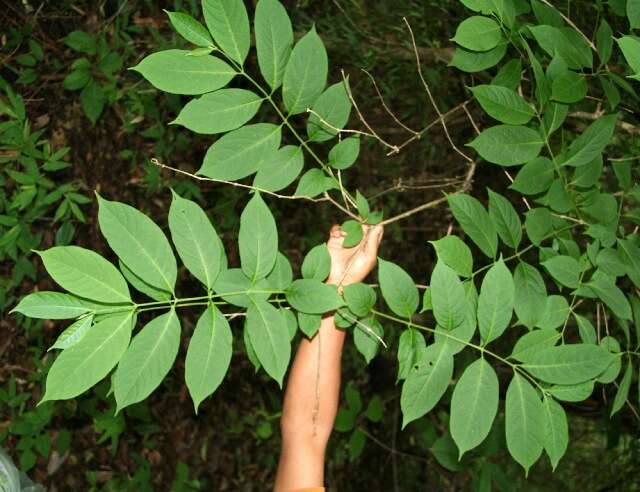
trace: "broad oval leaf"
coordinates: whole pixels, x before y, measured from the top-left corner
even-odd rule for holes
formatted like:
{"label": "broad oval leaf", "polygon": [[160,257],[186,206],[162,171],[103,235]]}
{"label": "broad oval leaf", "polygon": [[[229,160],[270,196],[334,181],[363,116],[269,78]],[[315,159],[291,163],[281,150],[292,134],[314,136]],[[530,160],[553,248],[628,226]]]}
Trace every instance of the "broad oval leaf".
{"label": "broad oval leaf", "polygon": [[555,176],[555,170],[552,161],[545,157],[538,157],[524,165],[519,171],[510,187],[519,192],[527,195],[531,195],[543,192],[549,189]]}
{"label": "broad oval leaf", "polygon": [[527,476],[531,466],[536,462],[542,453],[544,434],[544,416],[542,404],[537,392],[525,378],[515,372],[507,390],[505,402],[505,430],[507,446],[510,454],[524,469]]}
{"label": "broad oval leaf", "polygon": [[221,269],[221,253],[222,243],[215,229],[202,208],[197,203],[181,197],[173,191],[173,199],[170,207],[168,220],[172,238],[180,257],[187,268],[207,289],[211,290]]}
{"label": "broad oval leaf", "polygon": [[177,275],[177,268],[176,261],[167,238],[157,224],[144,214],[127,204],[104,199],[98,195],[99,209],[98,217],[100,228],[110,247],[127,266],[141,279],[154,287],[173,293]]}
{"label": "broad oval leaf", "polygon": [[498,410],[499,394],[499,383],[494,370],[482,357],[469,365],[465,370],[456,385],[451,400],[450,432],[458,448],[460,459],[465,452],[478,446],[488,435]]}
{"label": "broad oval leaf", "polygon": [[278,0],[260,0],[256,6],[254,24],[258,63],[264,79],[274,91],[282,84],[283,74],[290,55],[294,39],[291,23],[286,10]]}
{"label": "broad oval leaf", "polygon": [[313,26],[310,31],[301,38],[295,45],[285,69],[282,89],[283,99],[288,112],[293,115],[301,113],[312,107],[324,89],[327,80],[328,66],[327,54],[323,43]]}
{"label": "broad oval leaf", "polygon": [[258,171],[261,167],[279,147],[281,138],[281,127],[268,123],[258,123],[245,126],[227,133],[215,142],[207,151],[202,165],[197,174],[220,180],[233,181],[241,179]]}
{"label": "broad oval leaf", "polygon": [[280,191],[295,181],[304,167],[304,154],[300,146],[287,145],[272,153],[262,162],[256,174],[253,182],[253,186],[262,190],[274,192]]}
{"label": "broad oval leaf", "polygon": [[170,123],[183,126],[196,133],[205,134],[214,134],[227,132],[240,127],[253,118],[261,106],[263,99],[254,93],[244,89],[229,88],[218,90],[189,101],[180,112],[176,119]]}
{"label": "broad oval leaf", "polygon": [[301,273],[303,278],[324,281],[329,275],[331,268],[331,258],[326,243],[322,243],[311,249],[304,258],[301,268]]}
{"label": "broad oval leaf", "polygon": [[371,316],[358,321],[355,325],[353,331],[354,343],[359,352],[363,355],[368,365],[378,352],[380,345],[380,341],[384,335],[384,329],[378,320]]}
{"label": "broad oval leaf", "polygon": [[282,386],[283,378],[289,363],[291,349],[287,324],[280,311],[266,301],[253,301],[246,312],[246,327],[251,344],[259,360],[266,372]]}
{"label": "broad oval leaf", "polygon": [[435,241],[430,241],[436,251],[437,256],[439,260],[452,269],[459,275],[465,277],[470,277],[472,273],[473,261],[471,251],[467,245],[457,236],[449,235]]}
{"label": "broad oval leaf", "polygon": [[87,249],[76,246],[57,246],[44,251],[38,252],[49,275],[62,287],[73,294],[104,303],[114,303],[131,302],[129,290],[125,279],[115,266],[99,254]]}
{"label": "broad oval leaf", "polygon": [[76,397],[103,379],[113,368],[118,362],[126,350],[129,342],[135,316],[132,310],[127,312],[107,317],[95,324],[77,344],[62,352],[54,362],[49,371],[47,377],[45,394],[41,401],[68,399]]}
{"label": "broad oval leaf", "polygon": [[586,400],[593,392],[595,382],[593,379],[585,382],[572,385],[554,385],[546,390],[554,397],[559,400],[570,402],[578,402]]}
{"label": "broad oval leaf", "polygon": [[572,257],[564,255],[557,255],[541,263],[553,278],[561,284],[574,289],[579,286],[581,269],[578,261]]}
{"label": "broad oval leaf", "polygon": [[409,327],[402,332],[399,338],[398,350],[397,354],[398,362],[398,380],[406,379],[412,367],[420,358],[426,348],[426,343],[423,335],[417,329]]}
{"label": "broad oval leaf", "polygon": [[312,108],[313,112],[310,115],[307,124],[307,133],[311,141],[320,142],[329,140],[338,134],[336,129],[341,129],[347,124],[351,109],[351,104],[344,81],[329,86],[318,98]]}
{"label": "broad oval leaf", "polygon": [[443,344],[436,343],[424,350],[420,359],[410,371],[408,376],[403,385],[400,402],[403,416],[402,428],[412,421],[421,417],[431,410],[439,401],[448,387],[453,375],[454,362],[453,357]]}
{"label": "broad oval leaf", "polygon": [[266,280],[269,286],[275,290],[282,291],[286,290],[290,286],[293,281],[293,273],[291,265],[287,257],[280,252],[277,253],[275,265],[267,277]]}
{"label": "broad oval leaf", "polygon": [[462,283],[453,270],[439,260],[432,272],[430,286],[432,307],[434,315],[438,324],[447,330],[453,330],[464,322],[467,316],[467,301]]}
{"label": "broad oval leaf", "polygon": [[561,334],[553,329],[540,329],[536,330],[533,330],[520,337],[514,346],[510,358],[514,359],[520,362],[527,362],[537,353],[546,348],[554,346],[561,338]]}
{"label": "broad oval leaf", "polygon": [[544,145],[544,141],[538,132],[525,126],[505,125],[498,125],[489,128],[480,133],[472,142],[467,145],[475,149],[482,158],[491,163],[507,166],[522,164],[536,158]]}
{"label": "broad oval leaf", "polygon": [[495,48],[502,39],[502,32],[499,24],[491,18],[482,16],[471,16],[462,21],[458,26],[454,37],[452,40],[464,48],[475,51],[487,51]]}
{"label": "broad oval leaf", "polygon": [[452,213],[465,232],[480,249],[485,255],[491,258],[496,256],[498,244],[497,233],[488,213],[479,201],[475,198],[467,194],[460,193],[458,194],[447,195],[447,199]]}
{"label": "broad oval leaf", "polygon": [[176,357],[180,343],[180,324],[174,308],[168,312],[155,318],[144,326],[140,332],[135,336],[119,363],[114,375],[113,385],[117,408],[116,413],[125,407],[143,400],[157,388],[170,370]]}
{"label": "broad oval leaf", "polygon": [[360,149],[360,138],[356,136],[343,139],[331,149],[328,156],[331,167],[339,170],[343,170],[349,168],[356,162]]}
{"label": "broad oval leaf", "polygon": [[483,280],[478,302],[478,324],[482,339],[485,345],[501,336],[504,331],[509,325],[512,317],[515,295],[515,289],[512,274],[501,259],[489,269]]}
{"label": "broad oval leaf", "polygon": [[514,273],[515,298],[514,309],[520,323],[529,328],[533,328],[537,324],[538,320],[542,317],[547,298],[546,286],[539,271],[534,267],[521,261],[516,267]]}
{"label": "broad oval leaf", "polygon": [[276,223],[269,209],[259,193],[255,193],[243,211],[240,218],[239,247],[242,270],[253,283],[267,276],[274,266],[278,252],[278,235]]}
{"label": "broad oval leaf", "polygon": [[215,293],[229,303],[233,305],[247,308],[251,303],[251,299],[262,300],[267,300],[273,291],[273,289],[269,283],[268,278],[261,279],[254,283],[248,278],[240,268],[232,268],[234,269],[223,270],[218,276],[214,288]]}
{"label": "broad oval leaf", "polygon": [[243,0],[202,0],[202,7],[206,24],[214,39],[223,52],[236,62],[242,65],[247,57],[250,47],[250,30],[248,17],[245,5]]}
{"label": "broad oval leaf", "polygon": [[209,305],[199,318],[189,344],[185,362],[185,381],[194,404],[196,413],[201,402],[215,391],[222,381],[228,369],[232,354],[232,333],[228,322],[224,316],[213,304]]}
{"label": "broad oval leaf", "polygon": [[299,279],[294,281],[286,292],[286,298],[290,305],[296,310],[311,314],[322,314],[337,309],[345,304],[343,299],[341,298],[335,285],[330,285],[314,279]]}
{"label": "broad oval leaf", "polygon": [[378,274],[382,295],[389,308],[396,314],[404,318],[410,318],[417,310],[419,303],[419,294],[414,282],[409,275],[399,266],[391,262],[378,258]]}
{"label": "broad oval leaf", "polygon": [[191,56],[190,51],[173,49],[155,53],[146,57],[137,65],[131,68],[138,72],[156,88],[168,93],[190,95],[197,95],[217,90],[227,85],[236,74],[235,70],[225,62],[215,57],[209,55],[199,56]]}
{"label": "broad oval leaf", "polygon": [[552,99],[559,102],[569,104],[578,102],[586,97],[588,88],[586,80],[584,76],[575,72],[568,70],[566,70],[555,77],[552,83]]}
{"label": "broad oval leaf", "polygon": [[372,287],[363,283],[354,283],[343,287],[343,295],[349,310],[359,317],[363,317],[370,313],[376,302],[376,293]]}
{"label": "broad oval leaf", "polygon": [[456,48],[454,55],[449,65],[457,68],[465,72],[472,73],[483,71],[496,65],[503,58],[507,51],[508,43],[503,42],[489,51],[480,52],[470,51],[460,47]]}
{"label": "broad oval leaf", "polygon": [[315,168],[309,170],[303,174],[294,193],[295,196],[303,196],[313,198],[331,189],[338,189],[337,183],[334,179],[328,176],[320,169]]}
{"label": "broad oval leaf", "polygon": [[566,344],[545,349],[535,354],[523,366],[531,375],[546,382],[565,385],[569,385],[581,383],[597,377],[613,363],[615,357],[601,346],[589,344]]}
{"label": "broad oval leaf", "polygon": [[514,125],[523,125],[529,122],[535,114],[534,109],[514,90],[498,85],[479,85],[469,88],[482,107],[491,117],[503,123]]}

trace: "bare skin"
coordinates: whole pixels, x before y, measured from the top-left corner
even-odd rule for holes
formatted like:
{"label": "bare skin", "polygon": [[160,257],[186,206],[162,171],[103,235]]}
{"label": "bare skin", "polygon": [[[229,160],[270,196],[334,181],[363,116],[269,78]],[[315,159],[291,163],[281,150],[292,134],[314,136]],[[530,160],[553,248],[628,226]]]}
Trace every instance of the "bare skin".
{"label": "bare skin", "polygon": [[[324,459],[326,447],[333,427],[338,408],[341,376],[341,357],[346,331],[336,328],[333,313],[323,317],[318,334],[312,340],[302,339],[289,374],[281,419],[282,447],[274,492],[287,492],[303,488],[324,487]],[[377,253],[384,229],[380,226],[365,227],[365,236],[360,245],[354,248],[343,248],[343,242],[346,235],[337,225],[332,227],[327,245],[331,258],[331,272],[326,283],[342,286],[363,281],[376,264]]]}

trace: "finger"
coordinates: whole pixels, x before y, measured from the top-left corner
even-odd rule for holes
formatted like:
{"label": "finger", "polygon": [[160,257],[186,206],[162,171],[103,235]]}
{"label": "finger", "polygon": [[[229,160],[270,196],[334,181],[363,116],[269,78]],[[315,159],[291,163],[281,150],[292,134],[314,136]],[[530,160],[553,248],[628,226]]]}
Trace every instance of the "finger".
{"label": "finger", "polygon": [[334,224],[331,228],[329,232],[329,234],[331,238],[335,237],[339,237],[340,235],[341,230],[340,225],[336,224]]}
{"label": "finger", "polygon": [[376,254],[377,250],[382,238],[383,232],[383,227],[379,225],[370,228],[368,236],[366,239],[367,243],[366,244],[366,249],[368,253]]}

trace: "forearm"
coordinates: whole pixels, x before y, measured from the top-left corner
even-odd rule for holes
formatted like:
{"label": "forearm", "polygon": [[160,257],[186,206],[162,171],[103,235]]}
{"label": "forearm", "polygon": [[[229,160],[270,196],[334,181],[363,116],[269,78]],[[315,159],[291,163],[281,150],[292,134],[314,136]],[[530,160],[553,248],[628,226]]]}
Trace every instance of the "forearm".
{"label": "forearm", "polygon": [[276,483],[276,492],[286,491],[294,487],[305,487],[322,486],[324,470],[324,453],[334,422],[338,407],[341,373],[341,357],[345,334],[343,330],[336,328],[333,316],[327,316],[322,319],[320,328],[313,340],[303,339],[296,354],[288,379],[281,421],[283,445]]}

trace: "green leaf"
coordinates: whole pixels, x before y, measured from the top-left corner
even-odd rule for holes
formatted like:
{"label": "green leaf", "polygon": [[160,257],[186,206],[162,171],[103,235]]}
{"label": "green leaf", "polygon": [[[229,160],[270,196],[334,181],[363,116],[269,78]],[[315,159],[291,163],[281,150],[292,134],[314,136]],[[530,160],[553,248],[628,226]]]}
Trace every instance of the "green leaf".
{"label": "green leaf", "polygon": [[615,279],[605,274],[600,270],[597,270],[589,281],[584,285],[598,296],[616,316],[624,320],[631,320],[632,316],[631,307],[625,295],[615,284]]}
{"label": "green leaf", "polygon": [[593,64],[592,53],[589,46],[580,35],[571,28],[566,27],[560,28],[544,25],[530,26],[529,29],[542,49],[548,53],[551,58],[558,54],[566,63],[570,69],[592,68]]}
{"label": "green leaf", "polygon": [[511,455],[524,469],[527,476],[531,466],[536,462],[542,453],[544,434],[544,414],[542,404],[536,391],[526,379],[514,372],[513,378],[508,386],[505,403],[505,428],[507,447]]}
{"label": "green leaf", "polygon": [[399,338],[399,342],[397,355],[398,361],[398,380],[406,379],[412,367],[420,358],[426,348],[426,343],[422,334],[416,329],[409,327],[402,332]]}
{"label": "green leaf", "polygon": [[347,90],[344,82],[339,82],[332,85],[325,90],[316,101],[312,108],[313,112],[309,117],[307,124],[307,133],[311,141],[320,142],[329,140],[338,134],[336,129],[343,129],[349,118],[351,107],[351,102],[348,96]]}
{"label": "green leaf", "polygon": [[352,166],[357,159],[360,149],[360,138],[356,136],[343,139],[331,149],[328,156],[328,161],[331,166],[336,169],[343,170]]}
{"label": "green leaf", "polygon": [[600,341],[600,346],[610,354],[614,355],[613,362],[608,366],[606,370],[599,375],[596,381],[600,383],[607,384],[613,383],[620,373],[622,366],[621,356],[617,355],[621,350],[620,344],[617,339],[611,336],[605,336]]}
{"label": "green leaf", "polygon": [[436,343],[424,350],[420,360],[409,372],[408,376],[403,385],[400,402],[403,416],[402,428],[404,429],[408,423],[421,417],[435,407],[448,387],[453,375],[454,362],[453,357],[446,349],[445,345]]}
{"label": "green leaf", "polygon": [[553,164],[550,159],[543,157],[539,157],[524,165],[519,171],[510,187],[518,192],[529,195],[537,194],[547,190],[551,184],[555,176],[555,172]]}
{"label": "green leaf", "polygon": [[482,16],[471,16],[460,23],[457,28],[456,33],[452,41],[467,49],[475,51],[487,51],[495,48],[502,39],[502,33],[499,24],[490,18]]}
{"label": "green leaf", "polygon": [[173,192],[168,220],[172,238],[180,257],[187,268],[208,290],[212,289],[221,269],[221,257],[222,243],[215,229],[204,211],[197,203],[180,197],[177,193]]}
{"label": "green leaf", "polygon": [[380,340],[384,335],[384,329],[377,319],[373,317],[367,317],[357,322],[353,329],[354,343],[359,352],[363,355],[368,365],[378,352],[380,345]]}
{"label": "green leaf", "polygon": [[373,288],[363,283],[356,283],[344,286],[343,291],[343,295],[349,310],[359,317],[363,317],[370,313],[376,302],[376,294]]}
{"label": "green leaf", "polygon": [[569,256],[562,255],[558,255],[541,263],[554,279],[563,285],[572,288],[578,288],[580,281],[580,265],[577,260]]}
{"label": "green leaf", "polygon": [[167,300],[171,299],[171,294],[147,283],[140,278],[119,259],[119,268],[126,280],[137,290],[152,299],[158,301]]}
{"label": "green leaf", "polygon": [[126,350],[129,343],[131,333],[134,322],[134,311],[129,311],[124,313],[110,316],[96,323],[77,344],[62,352],[54,362],[49,371],[47,377],[45,394],[40,403],[49,400],[57,400],[74,398],[93,386],[105,377],[118,362]]}
{"label": "green leaf", "polygon": [[603,151],[610,142],[612,138],[616,122],[618,118],[618,113],[601,117],[591,124],[587,128],[580,136],[573,141],[569,148],[569,157],[561,163],[562,166],[569,166],[578,167],[589,163],[601,155]]}
{"label": "green leaf", "polygon": [[287,145],[274,152],[263,161],[254,178],[253,186],[267,191],[276,192],[285,188],[291,184],[298,177],[304,166],[304,155],[301,147],[292,145]]}
{"label": "green leaf", "polygon": [[226,301],[236,306],[247,307],[251,304],[251,299],[264,300],[268,299],[273,289],[270,285],[268,279],[261,279],[254,283],[238,268],[223,270],[218,276],[213,290],[222,297]]}
{"label": "green leaf", "polygon": [[544,310],[539,320],[537,321],[536,326],[543,329],[555,329],[561,327],[569,317],[570,313],[569,305],[565,297],[558,295],[550,295],[546,300]]}
{"label": "green leaf", "polygon": [[556,9],[549,6],[537,0],[531,0],[531,3],[534,14],[539,24],[549,25],[555,27],[564,27],[564,21],[559,13]]}
{"label": "green leaf", "polygon": [[480,133],[472,142],[467,145],[475,149],[482,158],[491,163],[507,166],[522,164],[536,158],[544,145],[544,141],[538,132],[527,127],[522,126],[504,125],[499,125],[489,128]]}
{"label": "green leaf", "polygon": [[601,65],[605,64],[610,60],[613,46],[613,32],[610,26],[605,19],[602,19],[595,35],[595,41]]}
{"label": "green leaf", "polygon": [[293,273],[291,265],[286,256],[280,252],[277,253],[275,265],[272,270],[266,278],[268,285],[275,289],[284,291],[290,286],[293,281]]}
{"label": "green leaf", "polygon": [[579,332],[580,337],[583,343],[588,343],[593,344],[597,343],[597,337],[595,329],[590,321],[586,318],[575,313],[573,315],[576,320],[578,326]]}
{"label": "green leaf", "polygon": [[[496,75],[491,82],[492,85],[497,86],[505,87],[514,91],[520,84],[522,76],[522,62],[518,57],[517,59],[513,59],[507,62],[500,67]],[[481,87],[480,85],[475,87]]]}
{"label": "green leaf", "polygon": [[457,236],[450,235],[435,241],[430,241],[436,252],[438,259],[452,269],[459,275],[465,277],[471,277],[473,266],[473,260],[471,252],[468,246]]}
{"label": "green leaf", "polygon": [[314,337],[318,330],[319,330],[322,318],[321,314],[309,314],[301,312],[298,312],[297,315],[300,331],[305,334],[306,337],[310,339]]}
{"label": "green leaf", "polygon": [[541,122],[541,130],[542,134],[547,136],[548,139],[554,132],[560,128],[564,122],[568,114],[569,105],[553,102],[552,102],[548,104],[546,109],[543,114],[543,118]]}
{"label": "green leaf", "polygon": [[555,385],[546,389],[553,397],[563,401],[574,402],[578,402],[586,400],[592,393],[594,388],[594,380],[590,380],[585,382],[573,385]]}
{"label": "green leaf", "polygon": [[242,66],[248,54],[250,47],[250,30],[247,12],[243,0],[202,0],[202,7],[206,24],[215,41],[224,53]]}
{"label": "green leaf", "polygon": [[560,460],[565,453],[568,445],[568,427],[566,414],[562,406],[552,399],[545,395],[542,404],[544,420],[543,421],[543,446],[551,462],[553,470],[555,470]]}
{"label": "green leaf", "polygon": [[89,55],[95,55],[97,47],[96,44],[96,38],[87,32],[76,30],[68,34],[64,39],[64,43],[71,48],[76,51],[88,54]]}
{"label": "green leaf", "polygon": [[177,355],[180,343],[180,324],[174,308],[168,312],[155,318],[144,326],[142,330],[134,337],[119,363],[114,375],[113,384],[117,408],[116,413],[125,407],[143,400],[157,388],[170,370]]}
{"label": "green leaf", "polygon": [[182,12],[173,12],[164,10],[168,16],[171,23],[174,28],[184,39],[197,46],[205,47],[209,47],[213,46],[213,42],[209,33],[204,26],[190,15]]}
{"label": "green leaf", "polygon": [[626,5],[626,9],[627,17],[629,21],[631,29],[636,29],[640,28],[640,2],[637,0],[627,0]]}
{"label": "green leaf", "polygon": [[[30,294],[22,298],[17,306],[12,309],[10,313],[17,312],[31,318],[48,319],[67,319],[74,318],[95,310],[99,305],[72,295],[58,292],[42,291],[38,291]],[[103,305],[104,308],[112,308],[112,306],[107,306]]]}
{"label": "green leaf", "polygon": [[268,123],[258,123],[241,127],[226,134],[216,141],[207,151],[202,166],[197,173],[211,178],[230,181],[238,180],[257,172],[279,147],[281,139],[281,127]]}
{"label": "green leaf", "polygon": [[516,266],[514,273],[515,298],[514,309],[520,323],[529,328],[533,328],[542,316],[546,304],[547,294],[545,284],[539,271],[534,267],[526,263],[522,262]]}
{"label": "green leaf", "polygon": [[101,231],[111,248],[124,263],[141,279],[154,287],[173,293],[177,274],[177,268],[176,261],[167,238],[159,227],[151,219],[141,212],[126,204],[104,199],[98,195],[99,209],[98,218]]}
{"label": "green leaf", "polygon": [[91,74],[88,70],[83,69],[79,69],[71,72],[67,75],[63,81],[63,88],[66,90],[77,90],[81,89],[87,85],[92,79]]}
{"label": "green leaf", "polygon": [[623,406],[627,400],[629,395],[631,382],[633,373],[633,367],[630,359],[627,367],[618,387],[612,406],[610,416],[611,417],[619,411]]}
{"label": "green leaf", "polygon": [[447,195],[448,202],[452,213],[465,232],[487,257],[492,258],[496,256],[498,243],[496,231],[488,213],[479,201],[475,198],[469,195],[462,193]]}
{"label": "green leaf", "polygon": [[530,360],[532,356],[546,348],[554,346],[561,337],[561,335],[553,329],[538,329],[525,333],[515,344],[510,358],[514,359],[520,362],[526,362]]}
{"label": "green leaf", "polygon": [[448,330],[444,327],[437,325],[434,335],[435,341],[446,343],[448,349],[453,355],[463,350],[474,335],[477,323],[476,314],[478,299],[478,295],[474,285],[470,280],[463,284],[463,288],[465,292],[466,306],[466,316],[464,321],[457,327],[452,330]]}
{"label": "green leaf", "polygon": [[92,326],[94,316],[90,314],[77,320],[64,330],[62,334],[58,337],[56,341],[48,350],[56,349],[63,350],[77,344]]}
{"label": "green leaf", "polygon": [[262,301],[253,301],[246,312],[246,326],[251,343],[259,360],[266,372],[282,386],[284,375],[288,366],[291,353],[289,334],[286,321],[280,312],[268,302]]}
{"label": "green leaf", "polygon": [[553,217],[548,209],[543,207],[538,207],[527,211],[525,214],[525,227],[528,237],[534,245],[539,246],[546,239],[547,239],[553,228]]}
{"label": "green leaf", "polygon": [[76,246],[57,246],[44,251],[38,252],[48,273],[58,285],[75,295],[105,303],[116,303],[131,302],[129,290],[125,279],[115,266],[100,255],[90,250]]}
{"label": "green leaf", "polygon": [[464,72],[473,73],[479,72],[490,68],[499,63],[506,53],[508,44],[503,43],[488,51],[480,52],[470,51],[459,47],[455,50],[454,55],[449,65],[459,69]]}
{"label": "green leaf", "polygon": [[464,5],[469,9],[475,12],[490,12],[492,8],[492,4],[491,0],[460,0],[463,5]]}
{"label": "green leaf", "polygon": [[301,268],[301,273],[303,278],[312,279],[323,281],[328,277],[331,267],[331,258],[326,243],[322,243],[311,249],[304,259]]}
{"label": "green leaf", "polygon": [[315,168],[309,170],[302,176],[294,193],[295,196],[305,196],[313,198],[331,189],[337,188],[336,182],[328,176],[320,169]]}
{"label": "green leaf", "polygon": [[469,88],[482,107],[491,117],[503,123],[514,125],[523,125],[529,122],[535,114],[534,109],[517,93],[513,90],[509,88],[497,85],[479,85]]}
{"label": "green leaf", "polygon": [[634,78],[640,76],[640,40],[634,36],[624,36],[615,40],[617,42],[626,60],[634,73],[635,71]]}
{"label": "green leaf", "polygon": [[274,267],[278,250],[278,235],[277,226],[272,214],[259,193],[255,193],[243,211],[240,218],[239,247],[242,270],[249,279],[254,282],[267,276]]}
{"label": "green leaf", "polygon": [[131,68],[139,73],[155,87],[162,91],[175,94],[196,95],[214,91],[227,85],[236,74],[235,70],[225,62],[215,57],[209,55],[193,57],[188,50],[182,50],[172,49],[151,54],[143,59],[139,64]]}
{"label": "green leaf", "polygon": [[614,357],[607,350],[600,346],[589,344],[566,344],[545,349],[533,355],[529,361],[522,366],[535,377],[546,382],[567,385],[581,383],[594,378],[601,374],[613,361]]}
{"label": "green leaf", "polygon": [[580,101],[586,97],[588,88],[586,80],[584,76],[575,72],[567,70],[555,77],[552,83],[552,99],[559,102],[570,104]]}
{"label": "green leaf", "polygon": [[465,452],[478,446],[488,435],[497,412],[499,399],[499,384],[494,369],[481,357],[466,368],[455,387],[451,401],[450,432],[459,450],[460,459]]}
{"label": "green leaf", "polygon": [[229,89],[222,89],[204,95],[187,103],[172,123],[181,125],[196,133],[205,134],[212,134],[223,133],[237,128],[243,125],[253,118],[264,100],[249,90],[231,88]]}
{"label": "green leaf", "polygon": [[513,249],[517,249],[520,243],[522,236],[522,224],[518,215],[513,206],[508,199],[501,195],[488,189],[489,197],[489,204],[488,209],[489,215],[495,227],[498,234],[504,243]]}
{"label": "green leaf", "polygon": [[81,91],[80,98],[81,105],[85,114],[94,126],[103,111],[106,100],[105,94],[102,88],[95,80],[91,80]]}
{"label": "green leaf", "polygon": [[312,314],[322,314],[337,309],[345,304],[343,300],[338,293],[337,286],[326,284],[314,279],[299,279],[294,281],[285,294],[287,301],[296,310]]}
{"label": "green leaf", "polygon": [[500,337],[511,321],[514,306],[515,290],[512,274],[501,259],[489,269],[483,280],[478,301],[478,324],[484,345]]}
{"label": "green leaf", "polygon": [[282,93],[284,102],[289,114],[295,115],[303,112],[312,107],[324,89],[327,80],[328,66],[327,54],[323,43],[314,27],[297,42],[293,49],[284,73]]}
{"label": "green leaf", "polygon": [[382,295],[389,308],[396,314],[404,318],[410,318],[417,310],[419,303],[419,294],[414,282],[407,272],[394,263],[378,258],[378,274]]}
{"label": "green leaf", "polygon": [[640,288],[640,248],[628,239],[618,239],[618,246],[617,250],[626,268],[626,273],[631,281],[635,284],[636,287]]}
{"label": "green leaf", "polygon": [[272,89],[276,90],[281,84],[286,65],[289,59],[294,39],[291,23],[286,10],[278,0],[260,0],[256,6],[254,24],[258,62],[263,77]]}
{"label": "green leaf", "polygon": [[357,246],[361,242],[364,235],[363,233],[362,226],[358,221],[350,219],[344,222],[341,226],[341,230],[348,235],[344,239],[342,246],[346,248],[351,248]]}
{"label": "green leaf", "polygon": [[200,317],[197,323],[189,344],[185,362],[185,381],[194,404],[196,413],[201,402],[215,391],[222,381],[228,369],[232,354],[232,334],[229,324],[224,316],[214,305],[210,304]]}
{"label": "green leaf", "polygon": [[462,283],[452,269],[442,262],[438,261],[432,273],[430,283],[431,299],[434,316],[438,324],[446,330],[452,330],[465,322],[467,314],[467,301]]}

